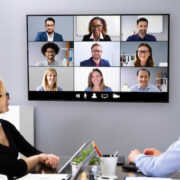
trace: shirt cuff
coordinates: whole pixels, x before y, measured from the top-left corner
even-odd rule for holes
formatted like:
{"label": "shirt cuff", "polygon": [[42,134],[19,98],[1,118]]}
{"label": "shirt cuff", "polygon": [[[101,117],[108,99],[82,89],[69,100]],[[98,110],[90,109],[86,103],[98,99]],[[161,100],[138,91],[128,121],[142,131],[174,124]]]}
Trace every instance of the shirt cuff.
{"label": "shirt cuff", "polygon": [[134,159],[134,163],[136,164],[139,160],[140,159],[143,157],[146,157],[146,155],[142,154],[137,155]]}

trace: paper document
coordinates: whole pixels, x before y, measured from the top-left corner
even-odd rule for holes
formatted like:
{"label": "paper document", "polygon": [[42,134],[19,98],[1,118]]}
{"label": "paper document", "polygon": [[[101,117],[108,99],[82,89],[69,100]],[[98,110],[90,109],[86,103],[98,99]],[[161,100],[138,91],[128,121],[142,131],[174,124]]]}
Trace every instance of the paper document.
{"label": "paper document", "polygon": [[0,175],[0,180],[9,180],[6,178],[8,177],[4,175]]}
{"label": "paper document", "polygon": [[18,179],[16,180],[65,180],[69,178],[71,176],[68,174],[29,174],[31,173],[28,174],[25,176]]}
{"label": "paper document", "polygon": [[173,180],[170,178],[163,178],[149,177],[126,177],[126,180]]}

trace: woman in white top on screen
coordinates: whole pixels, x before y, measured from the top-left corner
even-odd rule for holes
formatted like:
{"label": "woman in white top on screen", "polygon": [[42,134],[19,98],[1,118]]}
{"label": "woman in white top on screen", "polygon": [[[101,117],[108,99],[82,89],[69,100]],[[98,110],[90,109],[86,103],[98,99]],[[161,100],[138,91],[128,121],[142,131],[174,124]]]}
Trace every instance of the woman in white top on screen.
{"label": "woman in white top on screen", "polygon": [[87,92],[102,92],[100,91],[107,92],[112,92],[112,89],[109,87],[108,87],[104,84],[103,75],[101,71],[99,69],[95,68],[96,69],[93,69],[90,73],[88,77],[88,87],[84,90]]}
{"label": "woman in white top on screen", "polygon": [[42,86],[38,87],[37,90],[38,91],[62,91],[62,88],[58,87],[57,82],[57,73],[55,69],[53,68],[48,68],[45,72],[43,77]]}
{"label": "woman in white top on screen", "polygon": [[85,35],[84,36],[82,40],[83,41],[111,41],[111,39],[109,35],[107,35],[107,25],[105,19],[104,19],[100,17],[95,17],[91,19],[89,23],[89,27],[88,28],[89,34]]}
{"label": "woman in white top on screen", "polygon": [[145,43],[141,43],[141,45],[140,43],[136,51],[135,59],[134,61],[130,61],[128,62],[128,66],[143,67],[154,67],[154,63],[152,55],[152,49],[149,45]]}

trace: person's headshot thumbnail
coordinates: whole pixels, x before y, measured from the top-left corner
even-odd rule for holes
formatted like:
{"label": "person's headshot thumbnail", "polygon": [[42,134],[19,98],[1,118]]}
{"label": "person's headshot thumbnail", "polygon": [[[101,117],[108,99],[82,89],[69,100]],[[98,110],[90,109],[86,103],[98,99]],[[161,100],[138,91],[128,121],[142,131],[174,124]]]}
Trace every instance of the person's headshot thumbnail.
{"label": "person's headshot thumbnail", "polygon": [[83,41],[111,41],[111,39],[109,35],[107,35],[107,24],[105,20],[106,19],[104,19],[100,17],[95,17],[91,19],[88,26],[88,30],[89,34],[85,35],[84,36],[82,40]]}
{"label": "person's headshot thumbnail", "polygon": [[127,66],[143,67],[154,67],[154,63],[152,55],[152,50],[151,46],[146,43],[140,43],[137,48],[134,60],[133,61],[129,61]]}
{"label": "person's headshot thumbnail", "polygon": [[50,42],[46,43],[41,47],[41,52],[46,58],[46,60],[39,61],[34,65],[37,66],[60,66],[60,62],[56,60],[55,61],[55,56],[59,53],[60,49],[57,44]]}
{"label": "person's headshot thumbnail", "polygon": [[38,32],[36,36],[35,41],[63,41],[63,36],[60,34],[55,32],[55,21],[52,17],[48,17],[45,21],[45,31],[43,32]]}
{"label": "person's headshot thumbnail", "polygon": [[150,71],[148,69],[142,68],[138,70],[137,73],[137,78],[138,84],[135,85],[130,88],[130,91],[133,92],[160,92],[160,90],[155,86],[149,83],[150,79]]}
{"label": "person's headshot thumbnail", "polygon": [[87,92],[102,92],[100,91],[107,92],[112,92],[112,89],[104,84],[103,74],[102,73],[98,68],[94,68],[89,74],[88,79],[88,87],[84,90]]}
{"label": "person's headshot thumbnail", "polygon": [[137,22],[136,28],[138,32],[137,33],[137,34],[132,35],[127,38],[127,41],[156,41],[156,37],[152,35],[148,34],[147,35],[148,25],[148,20],[144,17],[140,17],[142,18],[137,19],[136,24]]}
{"label": "person's headshot thumbnail", "polygon": [[96,43],[91,46],[91,51],[92,57],[91,57],[87,60],[82,61],[80,62],[80,66],[94,66],[99,67],[101,66],[108,67],[110,66],[109,61],[101,58],[103,51],[102,46],[100,44]]}
{"label": "person's headshot thumbnail", "polygon": [[48,68],[45,72],[43,77],[42,84],[41,86],[37,88],[37,91],[62,91],[62,87],[61,89],[58,85],[57,77],[57,73],[56,69],[52,68]]}

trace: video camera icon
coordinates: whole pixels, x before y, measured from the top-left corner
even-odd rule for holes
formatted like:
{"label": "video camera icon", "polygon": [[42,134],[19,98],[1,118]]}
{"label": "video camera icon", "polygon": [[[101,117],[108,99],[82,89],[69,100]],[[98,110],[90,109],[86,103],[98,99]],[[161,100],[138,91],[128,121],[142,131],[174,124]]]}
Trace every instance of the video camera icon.
{"label": "video camera icon", "polygon": [[113,97],[115,99],[121,98],[120,97],[120,95],[119,94],[115,94],[114,92]]}

